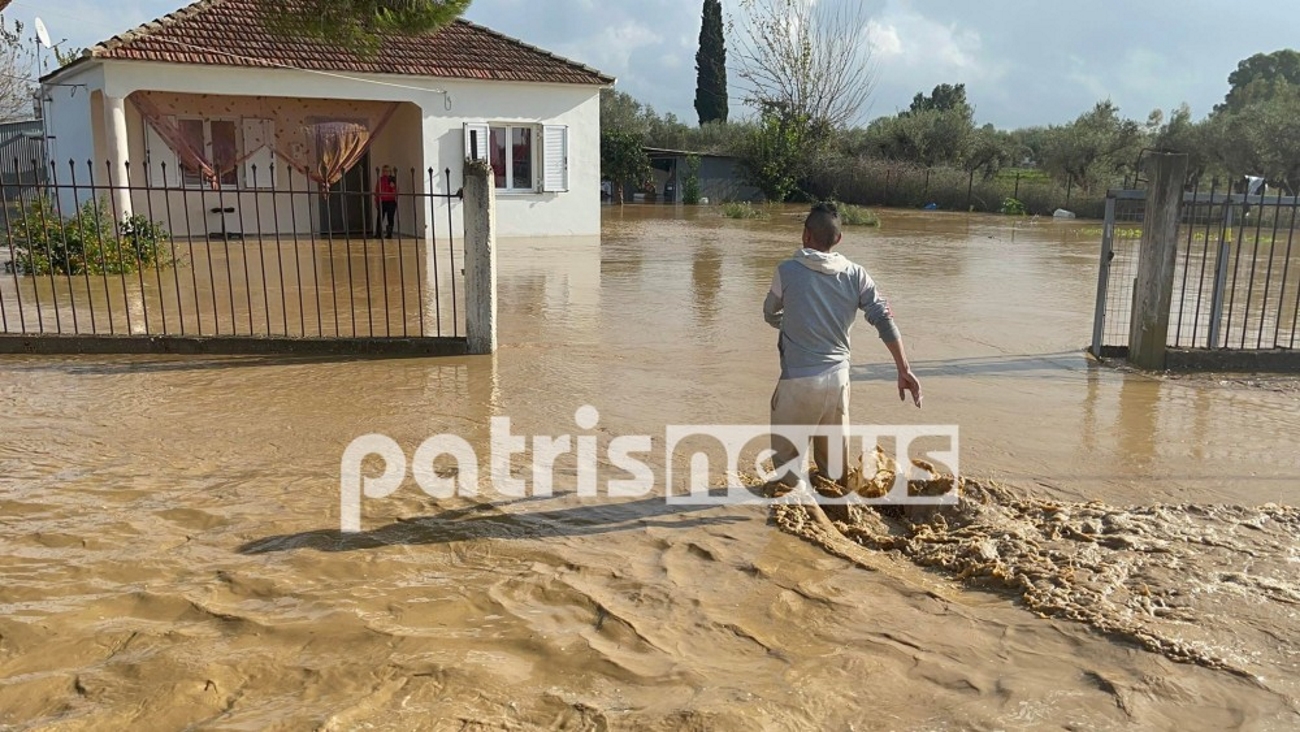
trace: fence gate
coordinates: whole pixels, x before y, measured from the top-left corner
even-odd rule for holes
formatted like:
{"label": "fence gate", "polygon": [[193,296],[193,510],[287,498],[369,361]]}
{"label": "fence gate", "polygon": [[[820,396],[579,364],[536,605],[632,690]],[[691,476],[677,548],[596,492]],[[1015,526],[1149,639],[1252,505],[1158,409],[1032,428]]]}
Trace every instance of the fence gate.
{"label": "fence gate", "polygon": [[[1175,349],[1234,350],[1294,350],[1300,337],[1300,245],[1295,234],[1300,205],[1295,197],[1234,193],[1221,189],[1215,182],[1208,192],[1197,189],[1183,194],[1167,345]],[[1127,356],[1136,275],[1141,247],[1146,194],[1141,190],[1118,190],[1107,194],[1091,352],[1100,357]]]}
{"label": "fence gate", "polygon": [[[114,181],[112,165],[70,164],[50,167],[47,176],[2,181],[4,205],[0,220],[0,352],[139,352],[266,353],[285,352],[453,354],[466,353],[463,229],[460,192],[452,193],[450,172],[375,169],[372,175],[346,176],[332,186],[289,167],[243,168],[220,176],[219,186],[183,166],[178,170],[126,168],[127,179]],[[356,180],[379,181],[384,175],[387,185],[348,186]],[[321,224],[335,220],[361,222],[359,226],[333,227]],[[13,170],[41,168],[14,164]]]}

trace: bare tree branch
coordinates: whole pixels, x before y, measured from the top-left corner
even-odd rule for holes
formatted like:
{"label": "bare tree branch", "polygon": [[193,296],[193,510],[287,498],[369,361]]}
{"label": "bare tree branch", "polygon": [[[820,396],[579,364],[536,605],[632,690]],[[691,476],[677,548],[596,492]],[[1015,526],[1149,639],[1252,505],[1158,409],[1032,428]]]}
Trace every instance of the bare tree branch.
{"label": "bare tree branch", "polygon": [[11,27],[0,17],[0,122],[30,119],[34,114],[34,103],[35,85],[33,81],[37,73],[35,51],[22,37],[23,25],[16,21]]}
{"label": "bare tree branch", "polygon": [[867,23],[869,17],[863,0],[741,0],[740,13],[729,20],[739,77],[747,94],[746,101],[757,106],[777,106],[813,120],[841,127],[858,120],[874,89],[876,76],[873,61],[873,47]]}

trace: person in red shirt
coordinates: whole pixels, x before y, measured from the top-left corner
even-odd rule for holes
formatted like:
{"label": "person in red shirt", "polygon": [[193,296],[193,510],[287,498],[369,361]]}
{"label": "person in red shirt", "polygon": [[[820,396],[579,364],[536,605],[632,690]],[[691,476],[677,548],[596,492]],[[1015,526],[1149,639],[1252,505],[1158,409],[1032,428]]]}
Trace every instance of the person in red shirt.
{"label": "person in red shirt", "polygon": [[[381,237],[381,233],[391,240],[392,236],[397,205],[398,184],[394,169],[390,166],[383,166],[380,177],[377,183],[375,196],[379,209],[375,234],[376,238]],[[386,220],[386,229],[383,227]]]}

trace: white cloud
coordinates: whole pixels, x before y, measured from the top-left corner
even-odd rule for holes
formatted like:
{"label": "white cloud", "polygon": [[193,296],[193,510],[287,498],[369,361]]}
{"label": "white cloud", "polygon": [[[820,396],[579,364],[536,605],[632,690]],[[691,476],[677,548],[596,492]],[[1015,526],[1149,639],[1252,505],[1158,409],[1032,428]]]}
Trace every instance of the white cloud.
{"label": "white cloud", "polygon": [[874,45],[873,51],[877,59],[886,65],[913,70],[932,72],[936,75],[959,75],[958,81],[995,78],[1002,74],[1002,68],[981,58],[982,44],[980,33],[972,29],[959,27],[956,23],[945,24],[931,19],[914,9],[908,0],[890,0],[881,14],[869,22],[868,30]]}
{"label": "white cloud", "polygon": [[896,26],[883,23],[873,18],[867,25],[867,33],[872,44],[874,57],[882,60],[900,56],[903,51],[903,46]]}

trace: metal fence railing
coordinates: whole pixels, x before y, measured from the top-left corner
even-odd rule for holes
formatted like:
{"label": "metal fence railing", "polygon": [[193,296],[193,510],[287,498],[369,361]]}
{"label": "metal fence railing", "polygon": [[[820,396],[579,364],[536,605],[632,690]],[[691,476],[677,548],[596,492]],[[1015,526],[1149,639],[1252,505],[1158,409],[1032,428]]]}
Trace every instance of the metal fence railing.
{"label": "metal fence railing", "polygon": [[0,123],[0,195],[0,201],[8,202],[15,199],[23,192],[46,182],[48,174],[46,161],[44,128],[41,119],[16,122]]}
{"label": "metal fence railing", "polygon": [[0,215],[0,334],[311,338],[464,337],[463,237],[455,234],[460,194],[451,188],[451,172],[404,170],[396,179],[395,192],[376,193],[380,170],[358,166],[333,186],[323,186],[291,167],[241,170],[236,180],[215,187],[182,170],[124,168],[125,181],[108,165],[52,165],[44,180],[0,181],[9,204]]}
{"label": "metal fence railing", "polygon": [[[1300,245],[1295,229],[1300,222],[1300,199],[1274,194],[1265,196],[1230,193],[1213,181],[1207,191],[1197,188],[1185,193],[1182,205],[1167,345],[1178,348],[1257,350],[1295,349],[1300,339]],[[1094,353],[1128,346],[1134,282],[1140,257],[1145,201],[1144,191],[1113,191],[1108,198],[1103,234],[1103,259],[1099,276],[1098,309],[1093,338]]]}

